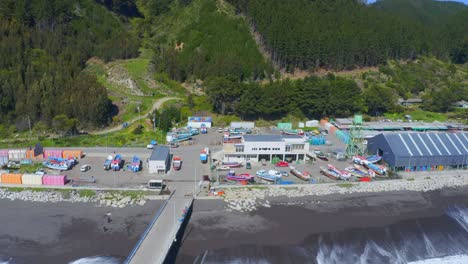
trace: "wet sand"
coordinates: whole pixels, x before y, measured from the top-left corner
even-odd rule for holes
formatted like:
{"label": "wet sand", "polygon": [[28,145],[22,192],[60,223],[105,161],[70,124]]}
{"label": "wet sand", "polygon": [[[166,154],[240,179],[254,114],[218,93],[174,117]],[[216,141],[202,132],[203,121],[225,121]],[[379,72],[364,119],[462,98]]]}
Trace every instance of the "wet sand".
{"label": "wet sand", "polygon": [[[97,207],[93,204],[85,203],[41,203],[18,201],[0,200],[0,207],[3,211],[0,215],[0,256],[7,256],[12,257],[15,263],[65,263],[85,257],[96,256],[114,256],[120,259],[125,259],[150,221],[152,217],[163,201],[151,201],[142,206],[136,206],[121,208]],[[109,211],[111,213],[110,222],[106,215]]]}
{"label": "wet sand", "polygon": [[233,253],[242,256],[247,254],[249,245],[259,246],[276,252],[276,256],[281,256],[280,251],[289,246],[303,245],[310,242],[310,238],[322,234],[352,230],[377,228],[405,222],[413,219],[436,218],[445,214],[447,207],[455,205],[468,206],[468,188],[453,189],[449,188],[430,192],[410,192],[406,191],[379,193],[365,193],[338,195],[313,196],[291,199],[284,197],[269,199],[272,204],[272,208],[262,208],[251,213],[225,210],[222,201],[214,200],[207,201],[200,200],[196,201],[192,216],[186,230],[176,263],[193,263],[198,256],[202,256],[207,250],[232,254],[231,250],[239,252]]}

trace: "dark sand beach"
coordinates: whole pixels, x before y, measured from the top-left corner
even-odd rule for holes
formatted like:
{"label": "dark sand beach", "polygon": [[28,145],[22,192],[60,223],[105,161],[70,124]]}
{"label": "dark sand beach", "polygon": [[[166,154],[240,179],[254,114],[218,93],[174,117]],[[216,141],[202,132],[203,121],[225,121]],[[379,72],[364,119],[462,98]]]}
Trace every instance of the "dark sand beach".
{"label": "dark sand beach", "polygon": [[[468,240],[468,234],[451,218],[447,216],[447,210],[454,207],[461,208],[468,208],[468,188],[453,189],[449,188],[425,193],[402,191],[396,192],[315,196],[291,199],[285,197],[272,199],[272,208],[262,208],[253,212],[241,212],[225,210],[221,201],[197,201],[191,218],[186,230],[176,263],[226,263],[234,261],[241,263],[306,263],[346,263],[350,261],[360,264],[359,258],[366,257],[372,264],[372,260],[377,261],[403,263],[420,258],[437,256],[443,254],[462,253]],[[443,251],[440,246],[433,246],[445,239],[437,237],[441,231],[452,237],[461,236],[452,239],[453,245]],[[409,252],[400,257],[398,251],[409,246],[404,243],[414,239],[422,247],[412,249],[413,253]],[[351,256],[347,259],[342,256],[334,256],[338,251]],[[425,241],[431,246],[441,250],[428,250]],[[463,246],[458,249],[459,243]]]}
{"label": "dark sand beach", "polygon": [[[96,256],[112,256],[122,260],[130,253],[142,233],[150,221],[152,216],[162,203],[162,201],[151,201],[142,206],[136,206],[121,208],[97,207],[93,204],[87,203],[47,203],[0,200],[0,207],[3,211],[0,215],[0,256],[5,256],[13,258],[13,263],[33,263],[37,264],[66,263],[85,257]],[[110,222],[106,215],[109,211],[111,213]]]}

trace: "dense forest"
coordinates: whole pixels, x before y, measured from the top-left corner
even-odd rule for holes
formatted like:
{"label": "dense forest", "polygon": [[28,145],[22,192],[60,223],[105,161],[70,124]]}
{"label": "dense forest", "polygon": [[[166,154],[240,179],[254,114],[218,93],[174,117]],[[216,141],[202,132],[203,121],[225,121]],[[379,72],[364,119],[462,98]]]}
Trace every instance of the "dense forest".
{"label": "dense forest", "polygon": [[273,72],[272,68],[264,59],[251,35],[247,24],[243,18],[236,16],[233,7],[223,1],[199,0],[187,1],[155,0],[145,0],[141,5],[142,12],[148,15],[140,22],[139,27],[142,35],[147,37],[146,46],[154,50],[155,54],[153,61],[156,71],[166,73],[173,79],[181,82],[217,76],[230,76],[239,80],[256,80],[265,78]]}
{"label": "dense forest", "polygon": [[206,86],[206,91],[214,107],[214,110],[222,114],[235,114],[245,119],[254,119],[258,118],[273,119],[277,119],[289,114],[302,117],[317,118],[330,115],[337,116],[348,116],[355,112],[361,112],[366,110],[360,89],[354,81],[347,78],[336,77],[332,74],[324,78],[314,77],[309,77],[302,80],[288,81],[290,80],[271,82],[265,85],[260,85],[257,83],[246,83],[223,77],[214,78],[207,81]]}
{"label": "dense forest", "polygon": [[[460,47],[460,43],[453,43],[453,39],[447,39],[445,28],[433,27],[429,24],[425,24],[415,18],[406,16],[398,13],[398,9],[392,10],[366,5],[357,0],[292,0],[288,1],[276,0],[227,0],[237,7],[237,11],[247,15],[253,29],[261,35],[261,42],[265,48],[271,55],[273,61],[282,68],[292,72],[295,68],[306,69],[328,68],[341,70],[364,66],[371,66],[383,63],[389,59],[403,60],[414,59],[420,55],[434,55],[440,58],[449,58],[455,45]],[[450,29],[460,34],[456,36],[457,41],[461,38],[466,44],[468,29],[461,24],[450,24],[457,29]],[[386,2],[398,2],[393,0],[386,0]],[[447,15],[445,19],[449,20],[451,16]],[[465,14],[462,18],[468,18]]]}
{"label": "dense forest", "polygon": [[94,77],[81,73],[86,61],[94,55],[106,60],[112,60],[118,58],[127,58],[137,55],[139,44],[132,34],[127,31],[120,22],[103,7],[90,0],[75,0],[71,1],[55,0],[1,0],[0,5],[0,93],[0,123],[7,127],[14,124],[20,129],[28,128],[28,118],[33,126],[38,123],[38,127],[51,126],[54,120],[77,120],[71,123],[84,127],[106,125],[110,120],[111,103],[103,86],[99,85]]}

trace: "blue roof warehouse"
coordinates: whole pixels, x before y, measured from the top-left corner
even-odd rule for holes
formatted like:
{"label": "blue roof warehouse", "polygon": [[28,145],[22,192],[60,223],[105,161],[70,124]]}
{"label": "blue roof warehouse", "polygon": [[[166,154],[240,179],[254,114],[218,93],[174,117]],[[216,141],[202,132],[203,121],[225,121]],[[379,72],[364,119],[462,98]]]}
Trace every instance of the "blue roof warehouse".
{"label": "blue roof warehouse", "polygon": [[436,169],[441,170],[446,168],[455,167],[459,168],[468,166],[468,133],[437,133],[431,132],[429,133],[382,133],[368,140],[368,153],[382,156],[384,161],[391,167],[395,169],[427,170]]}

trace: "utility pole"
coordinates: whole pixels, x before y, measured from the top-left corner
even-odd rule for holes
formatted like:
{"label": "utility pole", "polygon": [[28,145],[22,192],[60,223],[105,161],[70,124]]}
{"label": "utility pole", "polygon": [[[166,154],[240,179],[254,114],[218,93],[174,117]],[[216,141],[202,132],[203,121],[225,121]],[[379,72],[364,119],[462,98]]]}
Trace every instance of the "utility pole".
{"label": "utility pole", "polygon": [[155,132],[155,126],[156,128],[155,121],[156,121],[155,117],[155,113],[153,111],[153,132]]}

